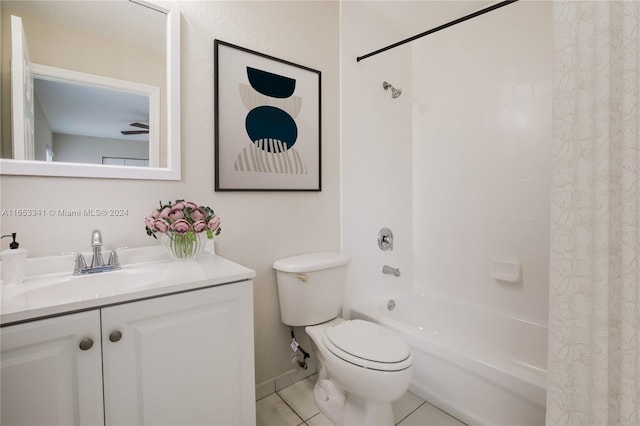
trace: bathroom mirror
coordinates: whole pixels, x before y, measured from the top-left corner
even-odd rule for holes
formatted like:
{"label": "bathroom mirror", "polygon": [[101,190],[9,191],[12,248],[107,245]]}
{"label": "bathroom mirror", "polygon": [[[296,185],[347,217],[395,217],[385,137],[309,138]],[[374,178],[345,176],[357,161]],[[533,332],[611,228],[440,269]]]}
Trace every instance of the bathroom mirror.
{"label": "bathroom mirror", "polygon": [[[180,180],[180,16],[177,2],[155,1],[112,0],[84,2],[51,0],[43,1],[4,1],[0,3],[2,39],[2,158],[0,162],[0,173],[6,175],[26,175]],[[22,60],[11,60],[17,53]]]}

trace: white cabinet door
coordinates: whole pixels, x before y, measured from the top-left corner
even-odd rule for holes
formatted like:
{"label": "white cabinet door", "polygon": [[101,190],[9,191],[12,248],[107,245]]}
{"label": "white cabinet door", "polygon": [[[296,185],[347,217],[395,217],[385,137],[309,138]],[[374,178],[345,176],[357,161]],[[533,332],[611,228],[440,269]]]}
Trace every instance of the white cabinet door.
{"label": "white cabinet door", "polygon": [[30,69],[31,65],[27,41],[21,17],[11,16],[12,57],[11,62],[12,116],[13,158],[19,160],[34,160],[34,95],[33,76]]}
{"label": "white cabinet door", "polygon": [[[102,310],[104,387],[105,391],[105,422],[109,425],[192,425],[196,424],[219,425],[255,425],[255,403],[252,282],[247,281],[109,307]],[[115,333],[121,333],[120,340]]]}
{"label": "white cabinet door", "polygon": [[[1,408],[0,425],[98,425],[104,423],[102,389],[100,322],[99,310],[85,312],[5,327],[0,330],[0,347],[1,385],[0,402]],[[83,343],[84,350],[79,347],[83,339],[91,339],[92,343],[87,340]]]}

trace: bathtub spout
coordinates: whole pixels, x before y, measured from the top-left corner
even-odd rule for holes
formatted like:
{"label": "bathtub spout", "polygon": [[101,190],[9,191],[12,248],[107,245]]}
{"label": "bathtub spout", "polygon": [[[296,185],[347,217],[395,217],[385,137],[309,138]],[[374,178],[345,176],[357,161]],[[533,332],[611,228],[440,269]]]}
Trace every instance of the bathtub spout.
{"label": "bathtub spout", "polygon": [[384,265],[382,269],[383,274],[390,274],[395,276],[398,277],[401,275],[399,268],[394,268],[387,265]]}

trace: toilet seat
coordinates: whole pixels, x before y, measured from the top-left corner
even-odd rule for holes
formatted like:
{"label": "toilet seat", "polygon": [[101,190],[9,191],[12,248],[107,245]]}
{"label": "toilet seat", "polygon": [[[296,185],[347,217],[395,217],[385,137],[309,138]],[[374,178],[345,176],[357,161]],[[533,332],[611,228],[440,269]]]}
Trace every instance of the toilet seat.
{"label": "toilet seat", "polygon": [[408,368],[412,365],[412,359],[409,347],[399,336],[387,329],[377,324],[360,320],[351,320],[327,329],[322,338],[323,343],[329,351],[342,360],[364,368],[383,371],[399,371]]}

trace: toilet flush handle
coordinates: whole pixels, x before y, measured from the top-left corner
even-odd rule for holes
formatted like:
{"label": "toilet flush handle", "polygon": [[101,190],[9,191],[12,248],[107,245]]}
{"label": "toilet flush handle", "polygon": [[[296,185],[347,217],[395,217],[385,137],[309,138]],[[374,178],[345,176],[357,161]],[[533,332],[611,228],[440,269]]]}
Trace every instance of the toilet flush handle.
{"label": "toilet flush handle", "polygon": [[307,282],[309,278],[308,275],[304,274],[297,274],[296,277],[297,278],[302,281],[306,283]]}

